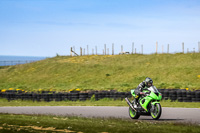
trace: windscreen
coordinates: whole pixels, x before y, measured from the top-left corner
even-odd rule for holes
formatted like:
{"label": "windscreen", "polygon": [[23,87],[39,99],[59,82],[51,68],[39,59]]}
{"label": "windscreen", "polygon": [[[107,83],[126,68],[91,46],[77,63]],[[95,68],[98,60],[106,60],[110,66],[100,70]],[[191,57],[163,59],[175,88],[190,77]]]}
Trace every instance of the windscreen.
{"label": "windscreen", "polygon": [[158,93],[158,91],[156,87],[154,86],[152,86],[148,88],[149,91],[153,91],[154,93]]}

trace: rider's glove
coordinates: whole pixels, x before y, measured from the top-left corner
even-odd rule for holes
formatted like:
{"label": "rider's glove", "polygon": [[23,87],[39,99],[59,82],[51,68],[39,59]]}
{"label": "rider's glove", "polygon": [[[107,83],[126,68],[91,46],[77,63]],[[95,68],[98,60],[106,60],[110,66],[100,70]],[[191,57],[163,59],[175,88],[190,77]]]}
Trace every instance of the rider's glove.
{"label": "rider's glove", "polygon": [[145,93],[144,92],[140,92],[140,95],[144,95]]}

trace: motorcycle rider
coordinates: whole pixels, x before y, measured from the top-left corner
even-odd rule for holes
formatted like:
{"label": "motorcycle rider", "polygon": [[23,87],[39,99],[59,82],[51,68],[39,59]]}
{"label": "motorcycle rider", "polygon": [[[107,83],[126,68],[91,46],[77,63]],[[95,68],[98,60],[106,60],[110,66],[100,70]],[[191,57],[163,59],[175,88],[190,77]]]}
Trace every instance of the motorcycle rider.
{"label": "motorcycle rider", "polygon": [[145,87],[151,87],[153,84],[153,80],[151,78],[147,77],[143,82],[141,82],[135,90],[135,94],[136,94],[135,98],[133,102],[134,102],[134,108],[137,108],[138,104],[138,100],[142,94],[143,95],[145,94],[142,92]]}

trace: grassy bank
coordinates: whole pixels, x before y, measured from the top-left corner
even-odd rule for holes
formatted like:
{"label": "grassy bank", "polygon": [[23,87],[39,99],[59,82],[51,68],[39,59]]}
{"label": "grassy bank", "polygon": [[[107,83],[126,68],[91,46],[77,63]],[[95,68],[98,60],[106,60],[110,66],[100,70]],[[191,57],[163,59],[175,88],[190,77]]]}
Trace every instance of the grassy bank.
{"label": "grassy bank", "polygon": [[99,55],[75,57],[59,56],[28,64],[19,65],[6,67],[0,67],[0,89],[4,89],[13,88],[15,89],[34,90],[42,89],[47,90],[52,89],[58,91],[67,90],[76,88],[80,88],[82,90],[92,89],[95,90],[110,90],[115,89],[119,91],[128,91],[132,88],[135,88],[142,81],[148,76],[154,80],[154,85],[158,88],[179,88],[200,89],[200,56],[199,52],[194,54],[163,54],[141,55],[136,54],[134,55],[113,55],[115,56],[107,55],[108,56]]}
{"label": "grassy bank", "polygon": [[35,116],[27,115],[17,115],[1,114],[0,117],[0,132],[4,133],[17,132],[33,132],[37,133],[38,132],[43,133],[62,132],[66,132],[89,133],[120,133],[124,132],[131,133],[131,132],[138,133],[145,133],[149,132],[160,133],[166,133],[173,132],[186,133],[190,132],[191,133],[195,133],[199,132],[199,126],[187,124],[175,123],[171,123],[155,121],[145,121],[133,120],[113,119],[109,119],[91,118],[69,117],[47,116],[43,116],[33,115]]}
{"label": "grassy bank", "polygon": [[[54,101],[48,102],[38,102],[28,101],[14,100],[9,102],[5,99],[0,99],[0,107],[5,106],[125,106],[129,107],[128,106],[125,100],[122,101],[120,100],[102,99],[98,101],[89,101],[91,100],[83,101],[64,101],[58,102]],[[161,101],[161,106],[164,107],[176,107],[193,108],[200,108],[200,103],[198,102],[189,102],[191,103],[185,102],[173,102],[166,100],[168,101]]]}

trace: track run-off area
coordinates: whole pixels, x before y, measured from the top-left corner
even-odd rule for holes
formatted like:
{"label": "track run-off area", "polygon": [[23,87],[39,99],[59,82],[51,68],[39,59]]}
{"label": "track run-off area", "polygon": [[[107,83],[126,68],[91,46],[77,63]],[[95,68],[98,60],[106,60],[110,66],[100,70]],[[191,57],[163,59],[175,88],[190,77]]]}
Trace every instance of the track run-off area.
{"label": "track run-off area", "polygon": [[[0,107],[0,113],[16,114],[20,114],[41,115],[52,115],[71,116],[92,117],[109,118],[117,118],[130,119],[128,112],[128,107],[121,107],[101,106],[26,106],[22,107]],[[200,125],[200,108],[177,108],[163,107],[162,110],[162,114],[159,120],[156,121],[171,122],[177,122],[192,123]],[[139,120],[144,120],[148,121],[152,120],[151,116],[140,116]]]}

